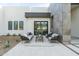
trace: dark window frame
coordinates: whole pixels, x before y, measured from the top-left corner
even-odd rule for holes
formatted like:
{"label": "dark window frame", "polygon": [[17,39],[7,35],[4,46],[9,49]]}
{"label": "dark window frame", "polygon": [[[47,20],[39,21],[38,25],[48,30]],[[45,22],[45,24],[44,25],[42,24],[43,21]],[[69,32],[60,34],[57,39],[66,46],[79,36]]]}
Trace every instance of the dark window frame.
{"label": "dark window frame", "polygon": [[12,30],[13,28],[13,21],[8,21],[8,30]]}
{"label": "dark window frame", "polygon": [[23,21],[19,21],[19,30],[23,30],[24,28],[24,22]]}
{"label": "dark window frame", "polygon": [[[35,23],[38,22],[42,23],[43,22],[47,22],[47,35],[48,33],[48,21],[34,21],[34,35],[36,35],[35,32]],[[44,35],[44,34],[43,33],[43,35]]]}
{"label": "dark window frame", "polygon": [[14,30],[18,30],[18,21],[14,21]]}

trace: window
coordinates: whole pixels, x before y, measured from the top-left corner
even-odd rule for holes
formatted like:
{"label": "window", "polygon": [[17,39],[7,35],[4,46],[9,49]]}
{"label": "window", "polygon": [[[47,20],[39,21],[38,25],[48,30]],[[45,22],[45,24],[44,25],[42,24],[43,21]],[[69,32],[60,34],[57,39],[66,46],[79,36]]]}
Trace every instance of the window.
{"label": "window", "polygon": [[19,21],[19,30],[23,30],[23,21]]}
{"label": "window", "polygon": [[20,22],[16,21],[8,21],[8,30],[14,30],[12,29],[17,30],[23,30],[25,28],[23,27],[24,25],[23,21],[18,21]]}
{"label": "window", "polygon": [[14,21],[14,30],[18,30],[18,21]]}
{"label": "window", "polygon": [[12,30],[12,21],[8,21],[8,30]]}

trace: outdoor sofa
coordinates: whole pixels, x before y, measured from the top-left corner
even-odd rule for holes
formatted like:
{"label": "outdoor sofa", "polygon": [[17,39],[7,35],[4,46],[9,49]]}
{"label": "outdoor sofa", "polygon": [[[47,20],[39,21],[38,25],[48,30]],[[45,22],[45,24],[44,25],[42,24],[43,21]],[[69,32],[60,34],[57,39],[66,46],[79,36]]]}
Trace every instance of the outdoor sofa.
{"label": "outdoor sofa", "polygon": [[47,37],[48,41],[52,43],[57,41],[61,41],[62,40],[62,36],[59,34],[51,32],[52,33],[47,34],[46,39]]}
{"label": "outdoor sofa", "polygon": [[30,42],[33,38],[33,35],[31,33],[30,35],[26,34],[21,34],[20,37],[22,40],[23,41],[27,42],[26,43]]}

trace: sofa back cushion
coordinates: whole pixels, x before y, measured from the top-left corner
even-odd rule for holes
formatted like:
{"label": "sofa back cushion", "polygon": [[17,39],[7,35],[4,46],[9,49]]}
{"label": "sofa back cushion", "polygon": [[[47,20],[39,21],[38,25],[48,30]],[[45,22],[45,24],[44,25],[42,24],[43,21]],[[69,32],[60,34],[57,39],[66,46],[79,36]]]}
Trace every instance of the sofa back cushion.
{"label": "sofa back cushion", "polygon": [[27,37],[27,34],[21,34],[21,36]]}
{"label": "sofa back cushion", "polygon": [[52,37],[50,36],[54,33],[52,32],[46,35],[48,36],[45,37]]}

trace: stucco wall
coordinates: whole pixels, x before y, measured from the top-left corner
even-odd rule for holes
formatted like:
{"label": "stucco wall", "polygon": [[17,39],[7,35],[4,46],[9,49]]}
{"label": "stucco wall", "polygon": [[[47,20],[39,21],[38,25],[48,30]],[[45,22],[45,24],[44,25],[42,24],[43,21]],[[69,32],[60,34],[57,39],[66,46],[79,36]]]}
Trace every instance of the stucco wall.
{"label": "stucco wall", "polygon": [[[4,11],[3,12],[1,15],[4,17],[2,17],[4,21],[1,26],[4,24],[4,26],[2,28],[2,34],[4,35],[8,33],[12,34],[16,33],[14,34],[25,33],[30,32],[34,33],[34,27],[33,29],[34,25],[34,21],[48,21],[49,25],[49,29],[48,30],[50,30],[50,19],[48,18],[25,18],[25,12],[36,12],[34,11],[39,12],[43,12],[44,11],[45,12],[48,10],[46,9],[46,11],[45,10],[45,9],[43,10],[44,9],[40,10],[42,11],[35,9],[35,11],[28,7],[24,6],[3,6],[3,10],[0,12]],[[8,30],[8,21],[24,21],[24,30]],[[2,14],[3,14],[4,15],[2,15]],[[2,20],[1,21],[2,23]],[[49,32],[50,32],[51,31],[49,31]]]}
{"label": "stucco wall", "polygon": [[31,12],[48,12],[48,7],[32,7],[31,10]]}
{"label": "stucco wall", "polygon": [[1,6],[0,11],[0,36],[4,31],[3,27],[4,29],[4,17],[2,16],[4,16],[3,12],[3,8]]}
{"label": "stucco wall", "polygon": [[71,40],[71,4],[70,3],[67,3],[63,4],[63,10],[62,14],[63,24],[63,41],[70,42]]}
{"label": "stucco wall", "polygon": [[75,37],[79,37],[79,6],[77,7],[73,9],[72,8],[71,15],[71,35]]}

